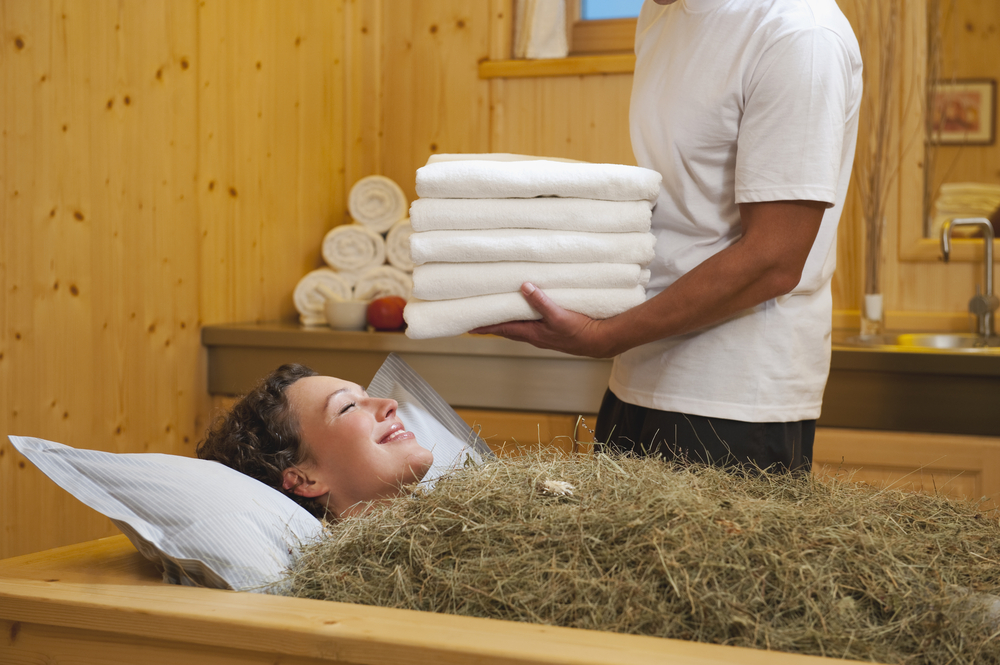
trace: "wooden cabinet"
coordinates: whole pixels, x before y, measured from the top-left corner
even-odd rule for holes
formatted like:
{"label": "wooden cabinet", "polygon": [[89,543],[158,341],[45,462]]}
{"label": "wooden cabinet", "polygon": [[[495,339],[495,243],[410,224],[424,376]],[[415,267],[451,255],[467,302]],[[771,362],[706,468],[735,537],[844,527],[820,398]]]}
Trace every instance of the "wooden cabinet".
{"label": "wooden cabinet", "polygon": [[593,431],[596,421],[596,414],[573,415],[564,413],[528,412],[476,409],[456,409],[457,413],[483,438],[493,451],[502,456],[516,453],[523,450],[533,450],[543,447],[549,447],[568,452],[590,452],[594,440]]}
{"label": "wooden cabinet", "polygon": [[818,428],[814,453],[814,474],[833,475],[881,486],[928,492],[939,492],[948,496],[973,500],[986,499],[988,507],[995,507],[1000,500],[1000,437],[833,428]]}

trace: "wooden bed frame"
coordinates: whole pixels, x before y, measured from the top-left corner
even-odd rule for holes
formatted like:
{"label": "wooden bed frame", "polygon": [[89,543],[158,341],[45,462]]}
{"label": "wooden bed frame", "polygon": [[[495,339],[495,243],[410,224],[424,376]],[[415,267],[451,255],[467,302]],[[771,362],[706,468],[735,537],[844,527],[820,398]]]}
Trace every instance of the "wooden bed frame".
{"label": "wooden bed frame", "polygon": [[72,662],[162,665],[187,665],[249,663],[299,665],[337,662],[358,664],[506,664],[515,663],[608,664],[676,663],[682,665],[736,663],[751,665],[804,665],[830,661],[822,658],[674,640],[310,600],[162,584],[155,566],[143,558],[123,536],[117,536],[0,561],[0,663]]}

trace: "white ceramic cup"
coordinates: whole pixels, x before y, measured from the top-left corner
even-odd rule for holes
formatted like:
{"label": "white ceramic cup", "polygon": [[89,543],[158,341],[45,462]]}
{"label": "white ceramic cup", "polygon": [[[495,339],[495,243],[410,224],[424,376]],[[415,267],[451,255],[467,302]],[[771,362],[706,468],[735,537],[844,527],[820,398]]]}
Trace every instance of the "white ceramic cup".
{"label": "white ceramic cup", "polygon": [[365,330],[367,323],[367,312],[368,302],[355,300],[347,301],[339,301],[330,299],[325,302],[324,311],[328,325],[334,330]]}

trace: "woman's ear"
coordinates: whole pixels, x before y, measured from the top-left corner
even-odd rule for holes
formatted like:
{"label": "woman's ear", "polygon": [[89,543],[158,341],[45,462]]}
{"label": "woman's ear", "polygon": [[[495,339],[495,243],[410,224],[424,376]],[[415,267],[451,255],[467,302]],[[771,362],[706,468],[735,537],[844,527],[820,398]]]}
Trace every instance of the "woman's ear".
{"label": "woman's ear", "polygon": [[314,498],[322,495],[328,493],[327,488],[322,483],[310,478],[306,472],[298,467],[290,467],[283,472],[283,481],[282,485],[285,490],[306,498]]}

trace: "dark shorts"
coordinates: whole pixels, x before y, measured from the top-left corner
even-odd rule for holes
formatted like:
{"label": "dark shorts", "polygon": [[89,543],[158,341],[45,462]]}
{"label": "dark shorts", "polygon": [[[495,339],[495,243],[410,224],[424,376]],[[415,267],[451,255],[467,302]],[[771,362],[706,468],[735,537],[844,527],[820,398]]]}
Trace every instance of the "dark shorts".
{"label": "dark shorts", "polygon": [[773,471],[809,471],[811,466],[816,420],[785,423],[755,423],[661,411],[623,402],[607,389],[598,415],[595,440],[613,451],[628,451],[640,455],[661,455],[668,459],[707,463],[725,467],[746,466]]}

